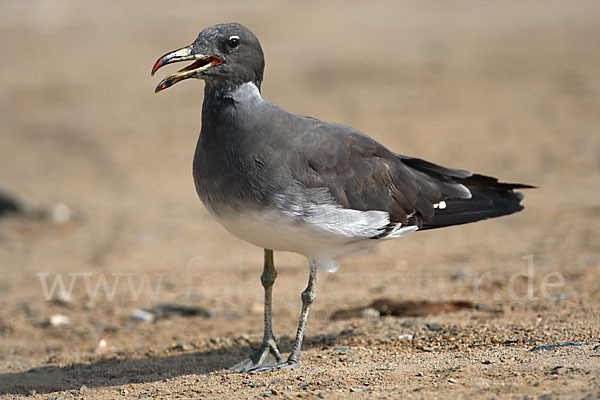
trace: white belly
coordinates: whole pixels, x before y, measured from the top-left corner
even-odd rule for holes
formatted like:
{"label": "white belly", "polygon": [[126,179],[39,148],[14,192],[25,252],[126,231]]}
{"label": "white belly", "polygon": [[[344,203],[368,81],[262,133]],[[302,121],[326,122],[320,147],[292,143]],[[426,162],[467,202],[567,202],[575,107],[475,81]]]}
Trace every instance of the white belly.
{"label": "white belly", "polygon": [[[318,205],[319,209],[309,215],[300,215],[278,209],[272,209],[268,211],[252,211],[214,215],[218,222],[230,232],[241,239],[260,247],[273,250],[291,252],[301,254],[318,263],[322,269],[331,270],[337,269],[336,259],[345,255],[372,248],[376,245],[378,241],[370,238],[379,234],[389,224],[389,217],[387,213],[382,211],[362,211],[345,209],[341,207],[332,205]],[[410,227],[409,232],[417,228]]]}

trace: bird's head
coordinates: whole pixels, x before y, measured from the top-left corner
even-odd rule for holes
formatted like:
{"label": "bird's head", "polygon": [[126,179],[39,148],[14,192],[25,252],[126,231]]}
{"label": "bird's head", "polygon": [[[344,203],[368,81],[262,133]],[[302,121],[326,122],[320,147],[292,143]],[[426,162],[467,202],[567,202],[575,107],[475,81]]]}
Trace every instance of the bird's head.
{"label": "bird's head", "polygon": [[264,57],[260,43],[254,34],[246,27],[237,23],[226,23],[208,27],[201,32],[192,44],[164,55],[157,60],[152,69],[152,75],[163,66],[174,62],[193,61],[191,64],[175,73],[169,75],[157,85],[155,92],[159,92],[185,79],[192,78],[204,79],[208,85],[217,87],[222,86],[236,86],[248,82],[253,82],[259,89],[263,78],[264,64]]}

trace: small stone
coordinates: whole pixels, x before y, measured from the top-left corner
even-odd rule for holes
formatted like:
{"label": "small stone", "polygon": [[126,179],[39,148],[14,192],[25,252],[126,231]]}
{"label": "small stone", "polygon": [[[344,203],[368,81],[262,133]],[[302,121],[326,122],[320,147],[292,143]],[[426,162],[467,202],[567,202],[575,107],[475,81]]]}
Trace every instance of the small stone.
{"label": "small stone", "polygon": [[481,364],[487,365],[491,364],[491,361],[489,360],[484,360],[480,362],[483,363]]}
{"label": "small stone", "polygon": [[193,348],[192,345],[186,343],[182,341],[181,341],[171,347],[171,349],[175,350],[184,351],[188,351],[192,349]]}
{"label": "small stone", "polygon": [[108,345],[106,340],[105,339],[101,339],[96,346],[94,352],[96,354],[100,354],[104,352],[107,346]]}
{"label": "small stone", "polygon": [[65,291],[61,290],[59,290],[57,294],[53,299],[53,302],[59,305],[66,306],[70,305],[73,303],[73,299],[70,293],[66,293]]}
{"label": "small stone", "polygon": [[348,346],[338,346],[333,348],[333,351],[342,352],[346,352],[350,349],[349,348]]}
{"label": "small stone", "polygon": [[97,355],[104,355],[112,353],[114,353],[118,350],[113,346],[109,346],[108,342],[104,339],[101,339],[96,346],[94,350],[94,354]]}
{"label": "small stone", "polygon": [[554,367],[551,372],[552,375],[562,375],[567,373],[567,369],[563,366],[559,365]]}
{"label": "small stone", "polygon": [[379,318],[380,316],[380,312],[377,310],[373,308],[369,307],[370,308],[363,309],[360,316],[363,318]]}
{"label": "small stone", "polygon": [[413,339],[413,335],[411,334],[402,334],[398,336],[399,341],[400,340],[407,340],[409,341]]}
{"label": "small stone", "polygon": [[146,310],[154,315],[158,319],[168,318],[175,315],[190,317],[198,316],[206,318],[212,317],[216,313],[212,310],[209,310],[205,308],[187,304],[179,303],[162,303]]}
{"label": "small stone", "polygon": [[441,328],[439,324],[435,323],[427,322],[429,323],[425,323],[426,328],[430,330],[435,331],[440,330]]}
{"label": "small stone", "polygon": [[417,372],[415,375],[415,376],[420,377],[424,376],[425,375],[421,372]]}
{"label": "small stone", "polygon": [[586,342],[572,341],[569,341],[565,342],[560,342],[545,344],[537,345],[530,349],[530,351],[549,350],[561,347],[570,346],[574,346],[591,345],[591,343]]}
{"label": "small stone", "polygon": [[51,221],[58,224],[68,222],[71,218],[72,213],[69,207],[63,203],[59,203],[52,207],[49,211],[48,216]]}
{"label": "small stone", "polygon": [[456,384],[457,382],[458,381],[453,378],[449,378],[448,381],[449,383]]}
{"label": "small stone", "polygon": [[133,309],[135,310],[132,310],[130,315],[133,320],[139,321],[150,322],[154,319],[154,315],[151,313],[143,310],[137,309]]}
{"label": "small stone", "polygon": [[55,314],[49,317],[49,324],[53,326],[57,326],[69,324],[70,320],[68,316],[61,314]]}

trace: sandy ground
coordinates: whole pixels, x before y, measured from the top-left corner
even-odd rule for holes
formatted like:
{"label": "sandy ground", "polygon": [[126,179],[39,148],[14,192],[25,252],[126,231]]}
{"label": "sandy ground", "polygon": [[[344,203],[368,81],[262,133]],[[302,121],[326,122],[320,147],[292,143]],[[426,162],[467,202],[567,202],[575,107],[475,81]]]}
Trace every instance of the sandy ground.
{"label": "sandy ground", "polygon": [[[142,2],[8,1],[0,2],[0,187],[30,202],[37,209],[52,210],[52,216],[11,216],[0,219],[0,398],[315,398],[600,398],[600,238],[600,5],[597,1],[407,2],[336,2],[148,1]],[[241,21],[261,38],[267,64],[263,96],[288,110],[355,126],[400,153],[540,187],[525,194],[526,211],[506,218],[412,235],[380,246],[377,251],[345,260],[338,274],[320,274],[300,369],[252,374],[229,373],[225,368],[245,357],[260,341],[262,330],[262,251],[233,237],[213,221],[197,199],[191,178],[191,158],[199,130],[203,83],[199,81],[182,83],[156,96],[153,87],[170,69],[150,78],[150,66],[162,53],[189,44],[203,27],[225,21]],[[289,351],[307,275],[306,260],[294,254],[275,254],[279,275],[275,285],[274,331],[280,336],[281,351]],[[470,300],[475,308],[416,317],[378,317],[369,312],[348,318],[332,319],[334,311],[365,306],[379,298],[422,301]],[[209,316],[168,315],[149,322],[134,321],[131,310],[148,309],[164,303],[189,305],[209,310]],[[49,324],[54,315],[68,316],[68,324]],[[71,297],[60,295],[59,278]],[[534,347],[571,341],[569,346]]]}

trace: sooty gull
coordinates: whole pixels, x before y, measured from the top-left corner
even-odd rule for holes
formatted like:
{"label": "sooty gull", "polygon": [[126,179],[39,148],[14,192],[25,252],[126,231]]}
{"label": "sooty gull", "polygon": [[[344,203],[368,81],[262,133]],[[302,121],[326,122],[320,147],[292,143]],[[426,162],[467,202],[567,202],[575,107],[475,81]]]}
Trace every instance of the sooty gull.
{"label": "sooty gull", "polygon": [[[396,238],[410,232],[467,223],[513,213],[522,209],[522,195],[513,189],[531,187],[523,184],[501,183],[497,179],[463,170],[443,167],[421,159],[396,154],[366,135],[350,127],[290,113],[263,99],[260,92],[264,68],[264,56],[259,40],[249,29],[237,23],[226,23],[205,28],[191,45],[168,53],[159,58],[152,68],[152,74],[166,64],[191,60],[190,65],[166,77],[155,89],[159,92],[185,79],[198,78],[205,81],[201,130],[194,156],[193,177],[198,195],[208,210],[228,231],[242,239],[264,249],[264,268],[261,279],[265,294],[264,309],[264,335],[261,347],[247,359],[230,368],[239,371],[257,371],[275,368],[297,367],[309,310],[315,298],[317,269],[336,271],[338,257],[371,248],[381,241]],[[291,353],[285,361],[279,352],[271,326],[272,288],[277,275],[273,259],[273,250],[300,253],[309,260],[309,279],[307,288],[301,294],[302,306],[300,318]]]}

